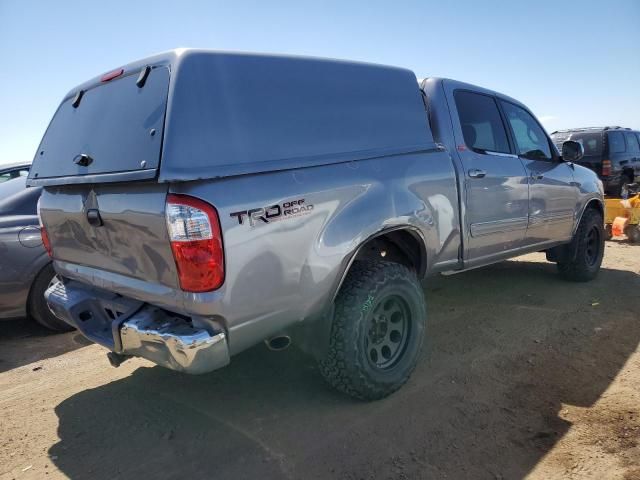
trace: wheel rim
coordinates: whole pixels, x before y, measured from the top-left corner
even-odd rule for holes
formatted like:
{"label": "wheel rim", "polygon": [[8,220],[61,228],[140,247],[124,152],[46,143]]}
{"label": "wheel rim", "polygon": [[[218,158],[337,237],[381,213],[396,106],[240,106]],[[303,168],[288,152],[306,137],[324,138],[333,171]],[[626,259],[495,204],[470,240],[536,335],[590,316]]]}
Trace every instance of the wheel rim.
{"label": "wheel rim", "polygon": [[408,305],[400,296],[391,295],[382,299],[375,307],[370,318],[365,343],[367,358],[371,366],[378,369],[388,369],[394,366],[403,355],[409,338],[411,322],[411,314]]}
{"label": "wheel rim", "polygon": [[587,234],[586,241],[586,248],[585,253],[586,261],[589,266],[595,265],[598,259],[600,250],[600,233],[599,229],[594,225]]}

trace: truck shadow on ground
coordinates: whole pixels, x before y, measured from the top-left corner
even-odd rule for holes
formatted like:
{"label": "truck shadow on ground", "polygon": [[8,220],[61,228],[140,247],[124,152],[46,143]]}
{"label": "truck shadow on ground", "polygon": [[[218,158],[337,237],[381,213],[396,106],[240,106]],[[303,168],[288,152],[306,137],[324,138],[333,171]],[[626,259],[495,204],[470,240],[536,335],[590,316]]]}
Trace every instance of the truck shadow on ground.
{"label": "truck shadow on ground", "polygon": [[32,319],[23,318],[12,320],[0,320],[0,373],[25,365],[63,354],[90,344],[86,339],[75,332],[60,334],[53,332],[39,325]]}
{"label": "truck shadow on ground", "polygon": [[523,478],[571,427],[558,415],[565,404],[589,407],[602,395],[640,341],[640,297],[626,293],[639,291],[639,276],[627,271],[603,270],[597,280],[588,284],[571,284],[559,279],[552,264],[513,261],[451,277],[433,278],[426,286],[429,305],[428,354],[424,356],[410,382],[392,397],[372,404],[353,401],[326,388],[311,359],[292,349],[274,354],[259,346],[235,358],[229,367],[205,376],[188,377],[159,368],[139,368],[129,377],[77,394],[57,405],[60,441],[48,450],[57,466],[70,478],[438,478]]}

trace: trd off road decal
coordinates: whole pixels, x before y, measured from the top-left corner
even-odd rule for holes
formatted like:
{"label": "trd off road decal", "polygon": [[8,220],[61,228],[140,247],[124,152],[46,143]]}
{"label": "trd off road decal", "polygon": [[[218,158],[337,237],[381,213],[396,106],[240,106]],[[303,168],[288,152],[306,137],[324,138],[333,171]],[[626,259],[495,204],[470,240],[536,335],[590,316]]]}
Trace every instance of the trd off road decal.
{"label": "trd off road decal", "polygon": [[266,223],[277,221],[308,214],[313,210],[314,204],[307,204],[304,198],[296,200],[288,201],[279,204],[275,204],[270,206],[241,211],[230,213],[230,216],[236,218],[241,226],[247,217],[251,227],[260,221]]}

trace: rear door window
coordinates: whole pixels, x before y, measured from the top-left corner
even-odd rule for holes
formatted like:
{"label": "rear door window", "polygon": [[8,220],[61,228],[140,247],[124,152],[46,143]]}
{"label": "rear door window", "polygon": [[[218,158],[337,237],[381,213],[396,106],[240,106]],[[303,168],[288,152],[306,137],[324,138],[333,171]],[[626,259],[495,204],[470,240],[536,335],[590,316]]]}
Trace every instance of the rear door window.
{"label": "rear door window", "polygon": [[621,132],[608,132],[609,148],[609,153],[621,153],[625,152],[625,143],[623,135]]}
{"label": "rear door window", "polygon": [[465,91],[455,91],[455,99],[464,140],[467,147],[471,149],[482,153],[487,152],[510,153],[509,145],[505,128],[494,98],[487,95]]}
{"label": "rear door window", "polygon": [[[585,155],[599,155],[601,152],[601,141],[600,136],[596,135],[586,136],[582,138],[582,143]],[[580,139],[575,140],[580,142]]]}
{"label": "rear door window", "polygon": [[513,132],[518,154],[526,158],[536,160],[548,160],[552,159],[551,148],[547,137],[544,131],[532,115],[522,108],[506,101],[501,101],[502,107]]}
{"label": "rear door window", "polygon": [[638,140],[635,134],[631,132],[626,132],[625,135],[627,146],[627,151],[628,151],[632,153],[638,153],[640,150],[640,146],[638,142]]}

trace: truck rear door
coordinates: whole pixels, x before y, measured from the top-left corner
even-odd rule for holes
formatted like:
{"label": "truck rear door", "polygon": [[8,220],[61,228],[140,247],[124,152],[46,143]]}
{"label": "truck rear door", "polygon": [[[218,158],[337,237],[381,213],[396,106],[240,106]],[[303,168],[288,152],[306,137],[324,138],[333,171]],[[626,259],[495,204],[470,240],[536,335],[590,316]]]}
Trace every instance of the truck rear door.
{"label": "truck rear door", "polygon": [[456,149],[464,169],[465,185],[464,195],[466,228],[468,233],[465,246],[465,266],[469,267],[487,262],[523,245],[527,225],[528,203],[528,186],[526,170],[510,144],[504,123],[494,96],[483,92],[470,90],[465,87],[458,87],[455,82],[445,81],[444,86],[452,119]]}

